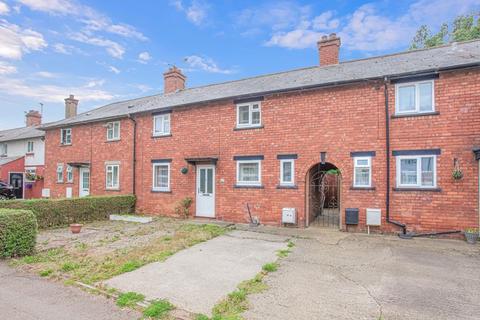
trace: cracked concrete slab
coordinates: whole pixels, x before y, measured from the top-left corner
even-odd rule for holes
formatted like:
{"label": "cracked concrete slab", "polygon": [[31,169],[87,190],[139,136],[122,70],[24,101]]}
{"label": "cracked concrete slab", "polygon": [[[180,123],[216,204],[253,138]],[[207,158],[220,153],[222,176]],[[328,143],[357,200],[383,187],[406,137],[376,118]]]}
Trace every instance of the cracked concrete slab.
{"label": "cracked concrete slab", "polygon": [[470,246],[461,241],[430,239],[401,240],[393,236],[384,236],[323,232],[318,229],[319,235],[313,239],[297,239],[295,248],[287,258],[282,260],[279,270],[265,278],[270,290],[249,297],[250,308],[244,315],[246,319],[377,319],[381,316],[385,319],[434,319],[438,320],[457,319],[478,319],[480,312],[480,246]]}
{"label": "cracked concrete slab", "polygon": [[125,292],[132,291],[144,294],[147,299],[166,299],[179,308],[195,313],[211,314],[212,307],[229,293],[235,290],[242,281],[253,278],[261,269],[263,264],[277,260],[276,251],[286,248],[288,237],[242,231],[234,231],[227,234],[178,252],[164,262],[159,262],[150,264],[131,272],[120,275],[103,283],[108,286]]}

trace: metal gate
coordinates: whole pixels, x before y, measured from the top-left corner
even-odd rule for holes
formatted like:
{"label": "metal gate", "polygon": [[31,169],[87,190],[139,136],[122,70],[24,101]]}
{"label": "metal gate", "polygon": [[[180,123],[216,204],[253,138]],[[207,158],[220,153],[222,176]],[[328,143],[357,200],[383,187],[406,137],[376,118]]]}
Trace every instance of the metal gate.
{"label": "metal gate", "polygon": [[334,171],[330,170],[325,171],[320,168],[311,174],[309,190],[309,216],[312,217],[311,225],[325,227],[334,227],[339,228],[340,222],[340,206],[339,202],[340,196],[340,175]]}

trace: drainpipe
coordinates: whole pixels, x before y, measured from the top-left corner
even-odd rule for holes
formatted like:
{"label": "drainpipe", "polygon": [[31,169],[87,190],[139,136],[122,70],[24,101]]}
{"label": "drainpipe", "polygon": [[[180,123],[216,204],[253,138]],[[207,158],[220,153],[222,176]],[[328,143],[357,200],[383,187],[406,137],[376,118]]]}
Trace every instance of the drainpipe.
{"label": "drainpipe", "polygon": [[132,114],[128,114],[128,118],[132,121],[133,125],[133,150],[132,154],[133,158],[132,163],[132,183],[133,183],[132,187],[132,191],[133,195],[136,195],[136,134],[137,124],[136,120],[132,117]]}
{"label": "drainpipe", "polygon": [[386,222],[394,225],[398,227],[402,228],[402,234],[405,235],[406,233],[406,225],[404,224],[390,219],[390,124],[389,109],[388,86],[388,77],[384,77],[384,85],[385,107],[385,117],[386,139]]}

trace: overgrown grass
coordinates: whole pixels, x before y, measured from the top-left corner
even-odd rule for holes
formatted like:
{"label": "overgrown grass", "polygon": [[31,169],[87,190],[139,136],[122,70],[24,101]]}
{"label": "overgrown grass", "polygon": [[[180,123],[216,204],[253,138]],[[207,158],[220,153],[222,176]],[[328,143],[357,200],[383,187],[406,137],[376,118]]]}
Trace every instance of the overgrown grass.
{"label": "overgrown grass", "polygon": [[135,307],[137,303],[144,301],[145,297],[144,295],[134,292],[127,292],[119,295],[117,299],[116,304],[121,307]]}
{"label": "overgrown grass", "polygon": [[273,272],[277,271],[278,267],[278,264],[274,262],[272,263],[268,263],[262,266],[262,270],[266,272]]}
{"label": "overgrown grass", "polygon": [[25,268],[37,273],[51,270],[46,276],[61,278],[70,278],[71,282],[78,281],[91,285],[99,281],[106,280],[123,273],[132,271],[148,263],[166,260],[170,256],[181,250],[213,238],[226,232],[225,228],[215,225],[183,224],[170,236],[157,238],[142,246],[119,249],[111,254],[96,256],[90,255],[86,245],[81,244],[74,246],[69,250],[61,248],[52,249],[18,259],[12,259],[10,264]]}
{"label": "overgrown grass", "polygon": [[174,309],[174,307],[171,303],[166,300],[155,300],[151,302],[151,304],[144,310],[143,315],[148,318],[159,319],[160,319],[166,316],[170,311]]}

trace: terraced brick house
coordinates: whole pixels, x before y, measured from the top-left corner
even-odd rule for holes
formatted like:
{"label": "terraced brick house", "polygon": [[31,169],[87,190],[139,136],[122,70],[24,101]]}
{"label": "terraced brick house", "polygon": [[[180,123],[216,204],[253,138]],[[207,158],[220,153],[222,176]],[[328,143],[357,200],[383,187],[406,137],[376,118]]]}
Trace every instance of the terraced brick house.
{"label": "terraced brick house", "polygon": [[45,132],[38,129],[41,124],[41,114],[37,111],[31,110],[26,113],[25,117],[26,126],[24,127],[0,131],[0,180],[13,186],[16,197],[21,199],[40,198],[43,187],[43,179],[45,159],[45,155],[44,140]]}
{"label": "terraced brick house", "polygon": [[[185,88],[186,76],[175,66],[164,74],[164,94],[110,104],[45,126],[46,136],[46,188],[53,197],[136,193],[138,213],[174,216],[181,199],[193,198],[192,216],[237,222],[258,221],[263,224],[305,227],[317,224],[355,231],[370,228],[382,231],[450,232],[479,225],[480,92],[480,41],[475,41],[339,63],[340,38],[333,34],[318,41],[320,65],[312,67],[192,88]],[[72,96],[66,100],[67,110],[78,103]]]}

